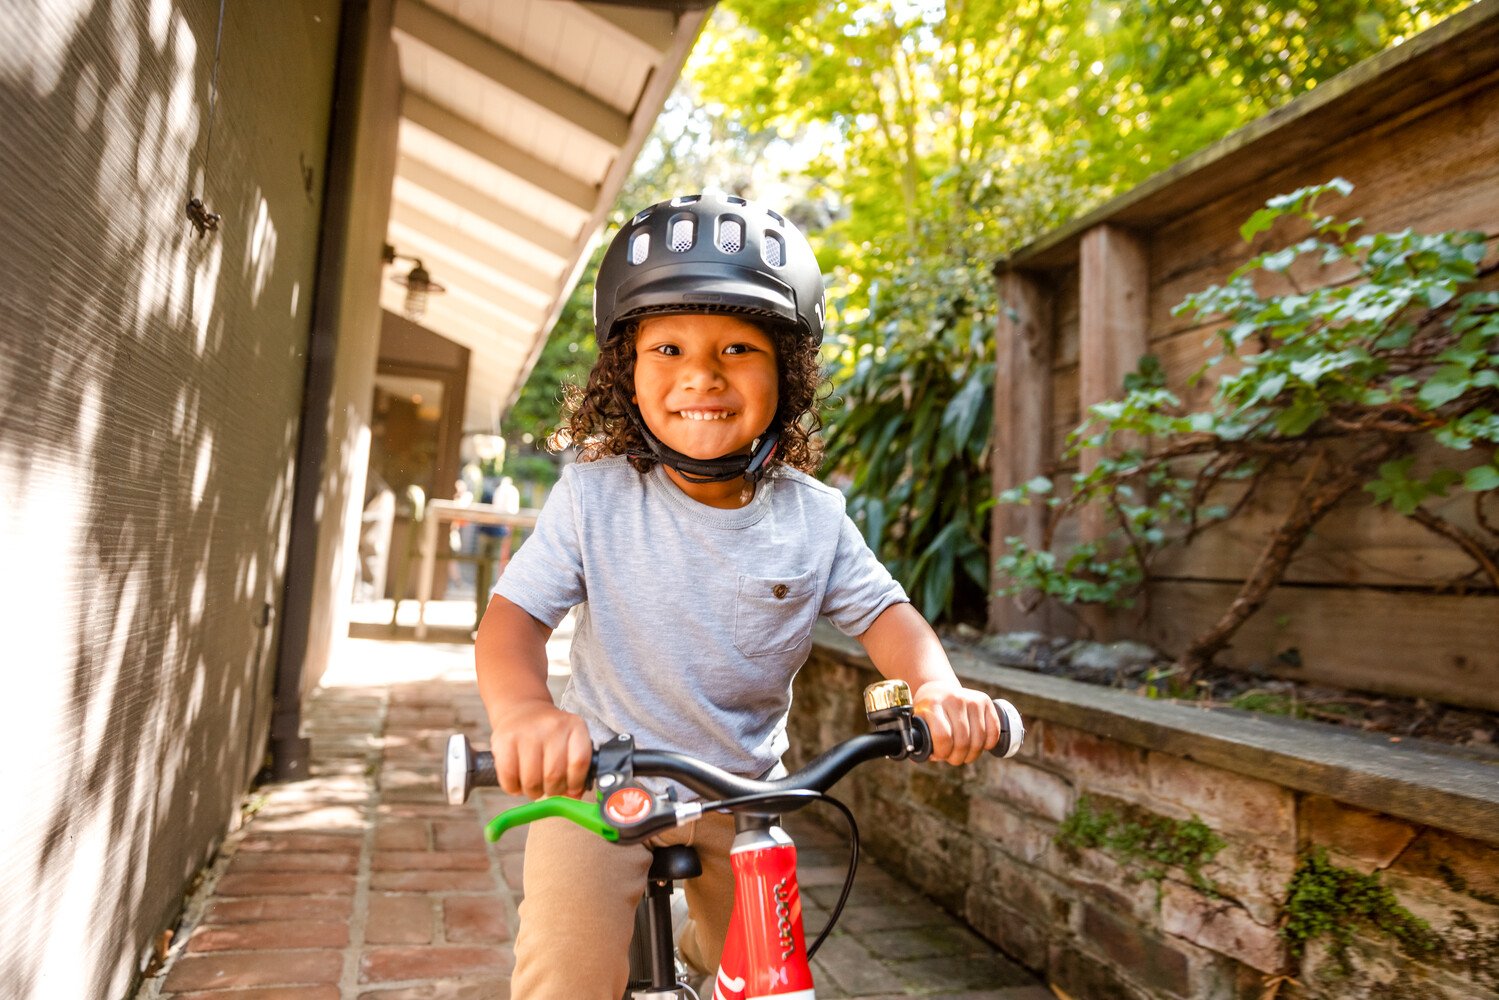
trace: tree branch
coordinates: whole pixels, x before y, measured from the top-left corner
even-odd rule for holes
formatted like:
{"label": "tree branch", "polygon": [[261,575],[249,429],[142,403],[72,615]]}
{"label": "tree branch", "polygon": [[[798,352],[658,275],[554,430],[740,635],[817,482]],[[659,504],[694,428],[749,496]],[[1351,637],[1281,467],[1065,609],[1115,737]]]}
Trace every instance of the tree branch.
{"label": "tree branch", "polygon": [[1140,615],[1142,620],[1148,617],[1150,605],[1149,592],[1149,562],[1137,536],[1131,528],[1120,504],[1117,499],[1117,493],[1110,493],[1109,502],[1121,531],[1124,535],[1141,571],[1140,592],[1142,604]]}
{"label": "tree branch", "polygon": [[1319,453],[1290,511],[1269,540],[1231,605],[1211,628],[1193,640],[1178,662],[1187,680],[1211,663],[1245,621],[1263,606],[1271,591],[1282,579],[1291,559],[1315,526],[1340,500],[1364,481],[1371,470],[1396,453],[1400,449],[1396,441],[1384,440],[1351,463],[1334,463],[1338,471],[1318,486],[1315,479],[1328,458],[1326,452]]}
{"label": "tree branch", "polygon": [[1414,521],[1436,534],[1455,544],[1474,560],[1493,586],[1499,589],[1499,564],[1494,553],[1490,553],[1481,542],[1460,528],[1426,509],[1418,506],[1409,516]]}
{"label": "tree branch", "polygon": [[1499,537],[1499,528],[1489,521],[1483,509],[1483,504],[1486,497],[1493,493],[1474,493],[1474,512],[1476,522],[1489,534]]}

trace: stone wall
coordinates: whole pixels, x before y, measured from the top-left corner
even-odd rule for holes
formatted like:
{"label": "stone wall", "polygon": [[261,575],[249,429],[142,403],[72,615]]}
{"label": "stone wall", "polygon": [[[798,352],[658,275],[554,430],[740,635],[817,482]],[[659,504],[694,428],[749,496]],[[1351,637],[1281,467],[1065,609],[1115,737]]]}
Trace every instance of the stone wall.
{"label": "stone wall", "polygon": [[[987,757],[973,767],[886,765],[861,769],[836,792],[856,809],[867,848],[1013,956],[1079,1000],[1131,998],[1499,997],[1499,767],[1492,762],[1311,723],[1211,712],[986,664],[958,654],[953,661],[966,682],[1016,702],[1031,729],[1019,757],[1002,762]],[[860,690],[878,677],[857,645],[827,630],[797,682],[792,744],[809,754],[864,728]],[[1312,930],[1298,956],[1287,938],[1302,926]],[[1351,932],[1344,948],[1333,935],[1342,928]],[[1293,880],[1302,889],[1287,913]]]}

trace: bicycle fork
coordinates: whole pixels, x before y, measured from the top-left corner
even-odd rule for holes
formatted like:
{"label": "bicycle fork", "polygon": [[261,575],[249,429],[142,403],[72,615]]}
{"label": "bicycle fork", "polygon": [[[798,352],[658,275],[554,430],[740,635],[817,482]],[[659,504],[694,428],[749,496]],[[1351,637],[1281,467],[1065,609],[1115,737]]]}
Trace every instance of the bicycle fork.
{"label": "bicycle fork", "polygon": [[800,893],[796,875],[796,850],[790,838],[777,824],[776,817],[751,814],[736,815],[737,832],[731,852],[731,865],[735,880],[735,904],[713,993],[714,1000],[814,1000],[815,994],[806,954]]}

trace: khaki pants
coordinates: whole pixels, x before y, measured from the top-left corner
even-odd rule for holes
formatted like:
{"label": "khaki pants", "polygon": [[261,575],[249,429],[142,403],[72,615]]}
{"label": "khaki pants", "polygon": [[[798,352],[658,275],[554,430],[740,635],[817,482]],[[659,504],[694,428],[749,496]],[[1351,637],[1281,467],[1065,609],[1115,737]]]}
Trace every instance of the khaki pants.
{"label": "khaki pants", "polygon": [[[533,823],[528,831],[523,870],[524,892],[515,947],[516,963],[511,989],[511,1000],[620,1000],[628,980],[628,948],[634,925],[634,912],[644,890],[651,857],[646,845],[617,846],[562,819],[552,818]],[[735,831],[732,816],[713,813],[686,827],[670,830],[648,841],[652,845],[689,844],[699,851],[704,875],[681,882],[692,916],[686,928],[678,928],[678,939],[684,959],[699,969],[716,974],[733,904],[734,885],[728,857]]]}

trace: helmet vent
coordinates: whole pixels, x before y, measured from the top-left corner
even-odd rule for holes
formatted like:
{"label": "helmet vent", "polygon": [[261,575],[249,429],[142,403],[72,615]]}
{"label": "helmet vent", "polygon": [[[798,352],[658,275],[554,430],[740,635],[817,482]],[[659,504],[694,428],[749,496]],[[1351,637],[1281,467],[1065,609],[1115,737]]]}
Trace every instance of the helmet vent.
{"label": "helmet vent", "polygon": [[766,214],[770,216],[775,222],[781,225],[785,225],[786,221],[783,216],[772,210],[766,209]]}
{"label": "helmet vent", "polygon": [[650,249],[650,235],[648,231],[641,231],[631,238],[629,254],[629,260],[632,265],[637,265],[642,263],[648,258]]}
{"label": "helmet vent", "polygon": [[624,319],[632,319],[652,315],[672,315],[686,313],[702,313],[723,314],[757,318],[774,324],[788,325],[790,321],[783,313],[770,308],[750,307],[717,303],[694,303],[687,305],[665,305],[641,307],[630,311]]}
{"label": "helmet vent", "polygon": [[743,206],[747,204],[746,200],[741,197],[729,195],[725,197],[726,202],[734,205]]}
{"label": "helmet vent", "polygon": [[718,247],[724,254],[736,254],[744,247],[744,227],[742,221],[736,217],[728,216],[721,219],[718,224]]}
{"label": "helmet vent", "polygon": [[680,207],[696,203],[700,200],[700,195],[695,194],[693,195],[680,196],[673,199],[670,203],[672,207]]}
{"label": "helmet vent", "polygon": [[671,224],[668,245],[672,252],[684,252],[692,247],[694,240],[694,223],[691,217],[674,219]]}
{"label": "helmet vent", "polygon": [[766,263],[773,267],[781,267],[785,262],[784,242],[779,234],[771,231],[766,231],[762,245],[762,254]]}
{"label": "helmet vent", "polygon": [[652,208],[646,208],[635,215],[631,221],[631,225],[638,225],[645,221],[650,215],[652,211]]}

